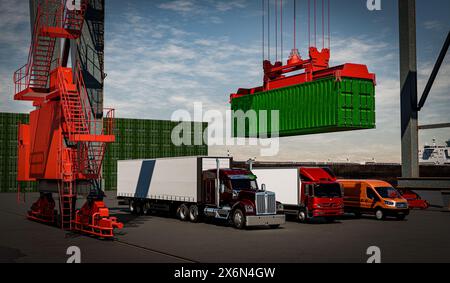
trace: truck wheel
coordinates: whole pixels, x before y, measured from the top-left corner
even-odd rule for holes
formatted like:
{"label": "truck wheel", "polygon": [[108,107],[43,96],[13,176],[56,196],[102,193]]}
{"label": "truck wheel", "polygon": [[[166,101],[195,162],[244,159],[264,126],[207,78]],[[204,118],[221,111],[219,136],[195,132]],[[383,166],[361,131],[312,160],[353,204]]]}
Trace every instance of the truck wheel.
{"label": "truck wheel", "polygon": [[178,215],[181,221],[187,221],[189,217],[189,208],[184,204],[183,204],[179,207],[178,211]]}
{"label": "truck wheel", "polygon": [[308,222],[307,221],[307,212],[302,210],[298,212],[298,216],[297,217],[299,222],[304,223]]}
{"label": "truck wheel", "polygon": [[379,220],[383,220],[385,219],[385,215],[383,211],[384,210],[378,209],[377,209],[375,213],[376,219]]}
{"label": "truck wheel", "polygon": [[270,225],[269,227],[272,229],[277,229],[281,226],[279,224],[277,225]]}
{"label": "truck wheel", "polygon": [[335,218],[333,217],[326,217],[325,220],[327,223],[334,223],[335,222]]}
{"label": "truck wheel", "polygon": [[240,209],[236,209],[233,215],[233,221],[234,225],[237,229],[241,229],[245,228],[246,225],[245,221],[246,223],[245,217],[243,213]]}
{"label": "truck wheel", "polygon": [[197,205],[191,205],[189,209],[189,220],[194,223],[197,223],[199,220],[199,209]]}

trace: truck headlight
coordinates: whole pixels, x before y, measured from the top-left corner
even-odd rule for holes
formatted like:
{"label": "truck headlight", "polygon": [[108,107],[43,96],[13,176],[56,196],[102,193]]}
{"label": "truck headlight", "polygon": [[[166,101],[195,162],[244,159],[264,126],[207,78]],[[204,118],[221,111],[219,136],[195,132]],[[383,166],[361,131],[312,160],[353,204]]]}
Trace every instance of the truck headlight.
{"label": "truck headlight", "polygon": [[253,213],[254,211],[254,210],[253,206],[249,205],[245,205],[245,209],[247,213]]}
{"label": "truck headlight", "polygon": [[385,201],[385,205],[390,206],[395,206],[395,202],[389,201]]}

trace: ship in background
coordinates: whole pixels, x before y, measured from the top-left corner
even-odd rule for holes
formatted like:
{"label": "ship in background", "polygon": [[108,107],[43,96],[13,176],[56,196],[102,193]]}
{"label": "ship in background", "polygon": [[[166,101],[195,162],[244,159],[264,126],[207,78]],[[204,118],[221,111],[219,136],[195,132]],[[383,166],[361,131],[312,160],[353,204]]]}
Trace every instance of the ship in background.
{"label": "ship in background", "polygon": [[426,144],[422,150],[419,150],[419,162],[422,164],[449,165],[450,165],[450,140],[447,141],[445,146],[441,145],[437,145],[435,139],[433,139],[433,143],[432,145],[428,145]]}

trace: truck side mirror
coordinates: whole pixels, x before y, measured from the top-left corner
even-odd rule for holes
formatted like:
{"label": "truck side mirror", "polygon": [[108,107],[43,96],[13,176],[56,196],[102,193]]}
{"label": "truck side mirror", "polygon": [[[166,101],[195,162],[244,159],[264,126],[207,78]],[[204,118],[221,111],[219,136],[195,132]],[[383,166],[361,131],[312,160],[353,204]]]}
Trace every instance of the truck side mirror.
{"label": "truck side mirror", "polygon": [[261,191],[266,191],[266,184],[262,184],[261,189],[263,190]]}

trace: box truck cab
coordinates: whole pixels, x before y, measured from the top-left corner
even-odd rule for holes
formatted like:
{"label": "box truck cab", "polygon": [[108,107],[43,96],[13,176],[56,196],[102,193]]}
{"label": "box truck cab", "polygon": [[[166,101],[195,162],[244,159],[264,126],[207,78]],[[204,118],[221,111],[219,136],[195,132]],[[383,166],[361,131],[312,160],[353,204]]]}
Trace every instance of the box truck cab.
{"label": "box truck cab", "polygon": [[318,168],[296,167],[294,168],[261,168],[253,169],[252,172],[257,176],[260,183],[266,185],[268,189],[276,193],[278,199],[283,205],[284,213],[294,215],[302,222],[306,222],[310,219],[315,218],[323,218],[332,223],[338,217],[344,215],[344,207],[341,187],[333,173],[327,168]]}
{"label": "box truck cab", "polygon": [[400,220],[403,220],[409,213],[408,201],[404,199],[398,191],[387,182],[375,180],[339,180],[339,183],[344,187],[344,197],[345,211],[354,214],[358,217],[362,214],[366,214],[375,215],[378,220],[383,220],[387,217],[395,217]]}
{"label": "box truck cab", "polygon": [[118,198],[128,203],[131,212],[135,214],[146,214],[152,211],[163,211],[176,213],[177,217],[183,221],[199,222],[204,217],[229,221],[237,228],[241,229],[253,226],[268,226],[276,228],[285,223],[285,216],[277,213],[277,205],[275,193],[266,191],[259,187],[256,176],[250,171],[232,168],[232,158],[197,157],[187,157],[183,158],[175,158],[144,160],[118,161]]}

